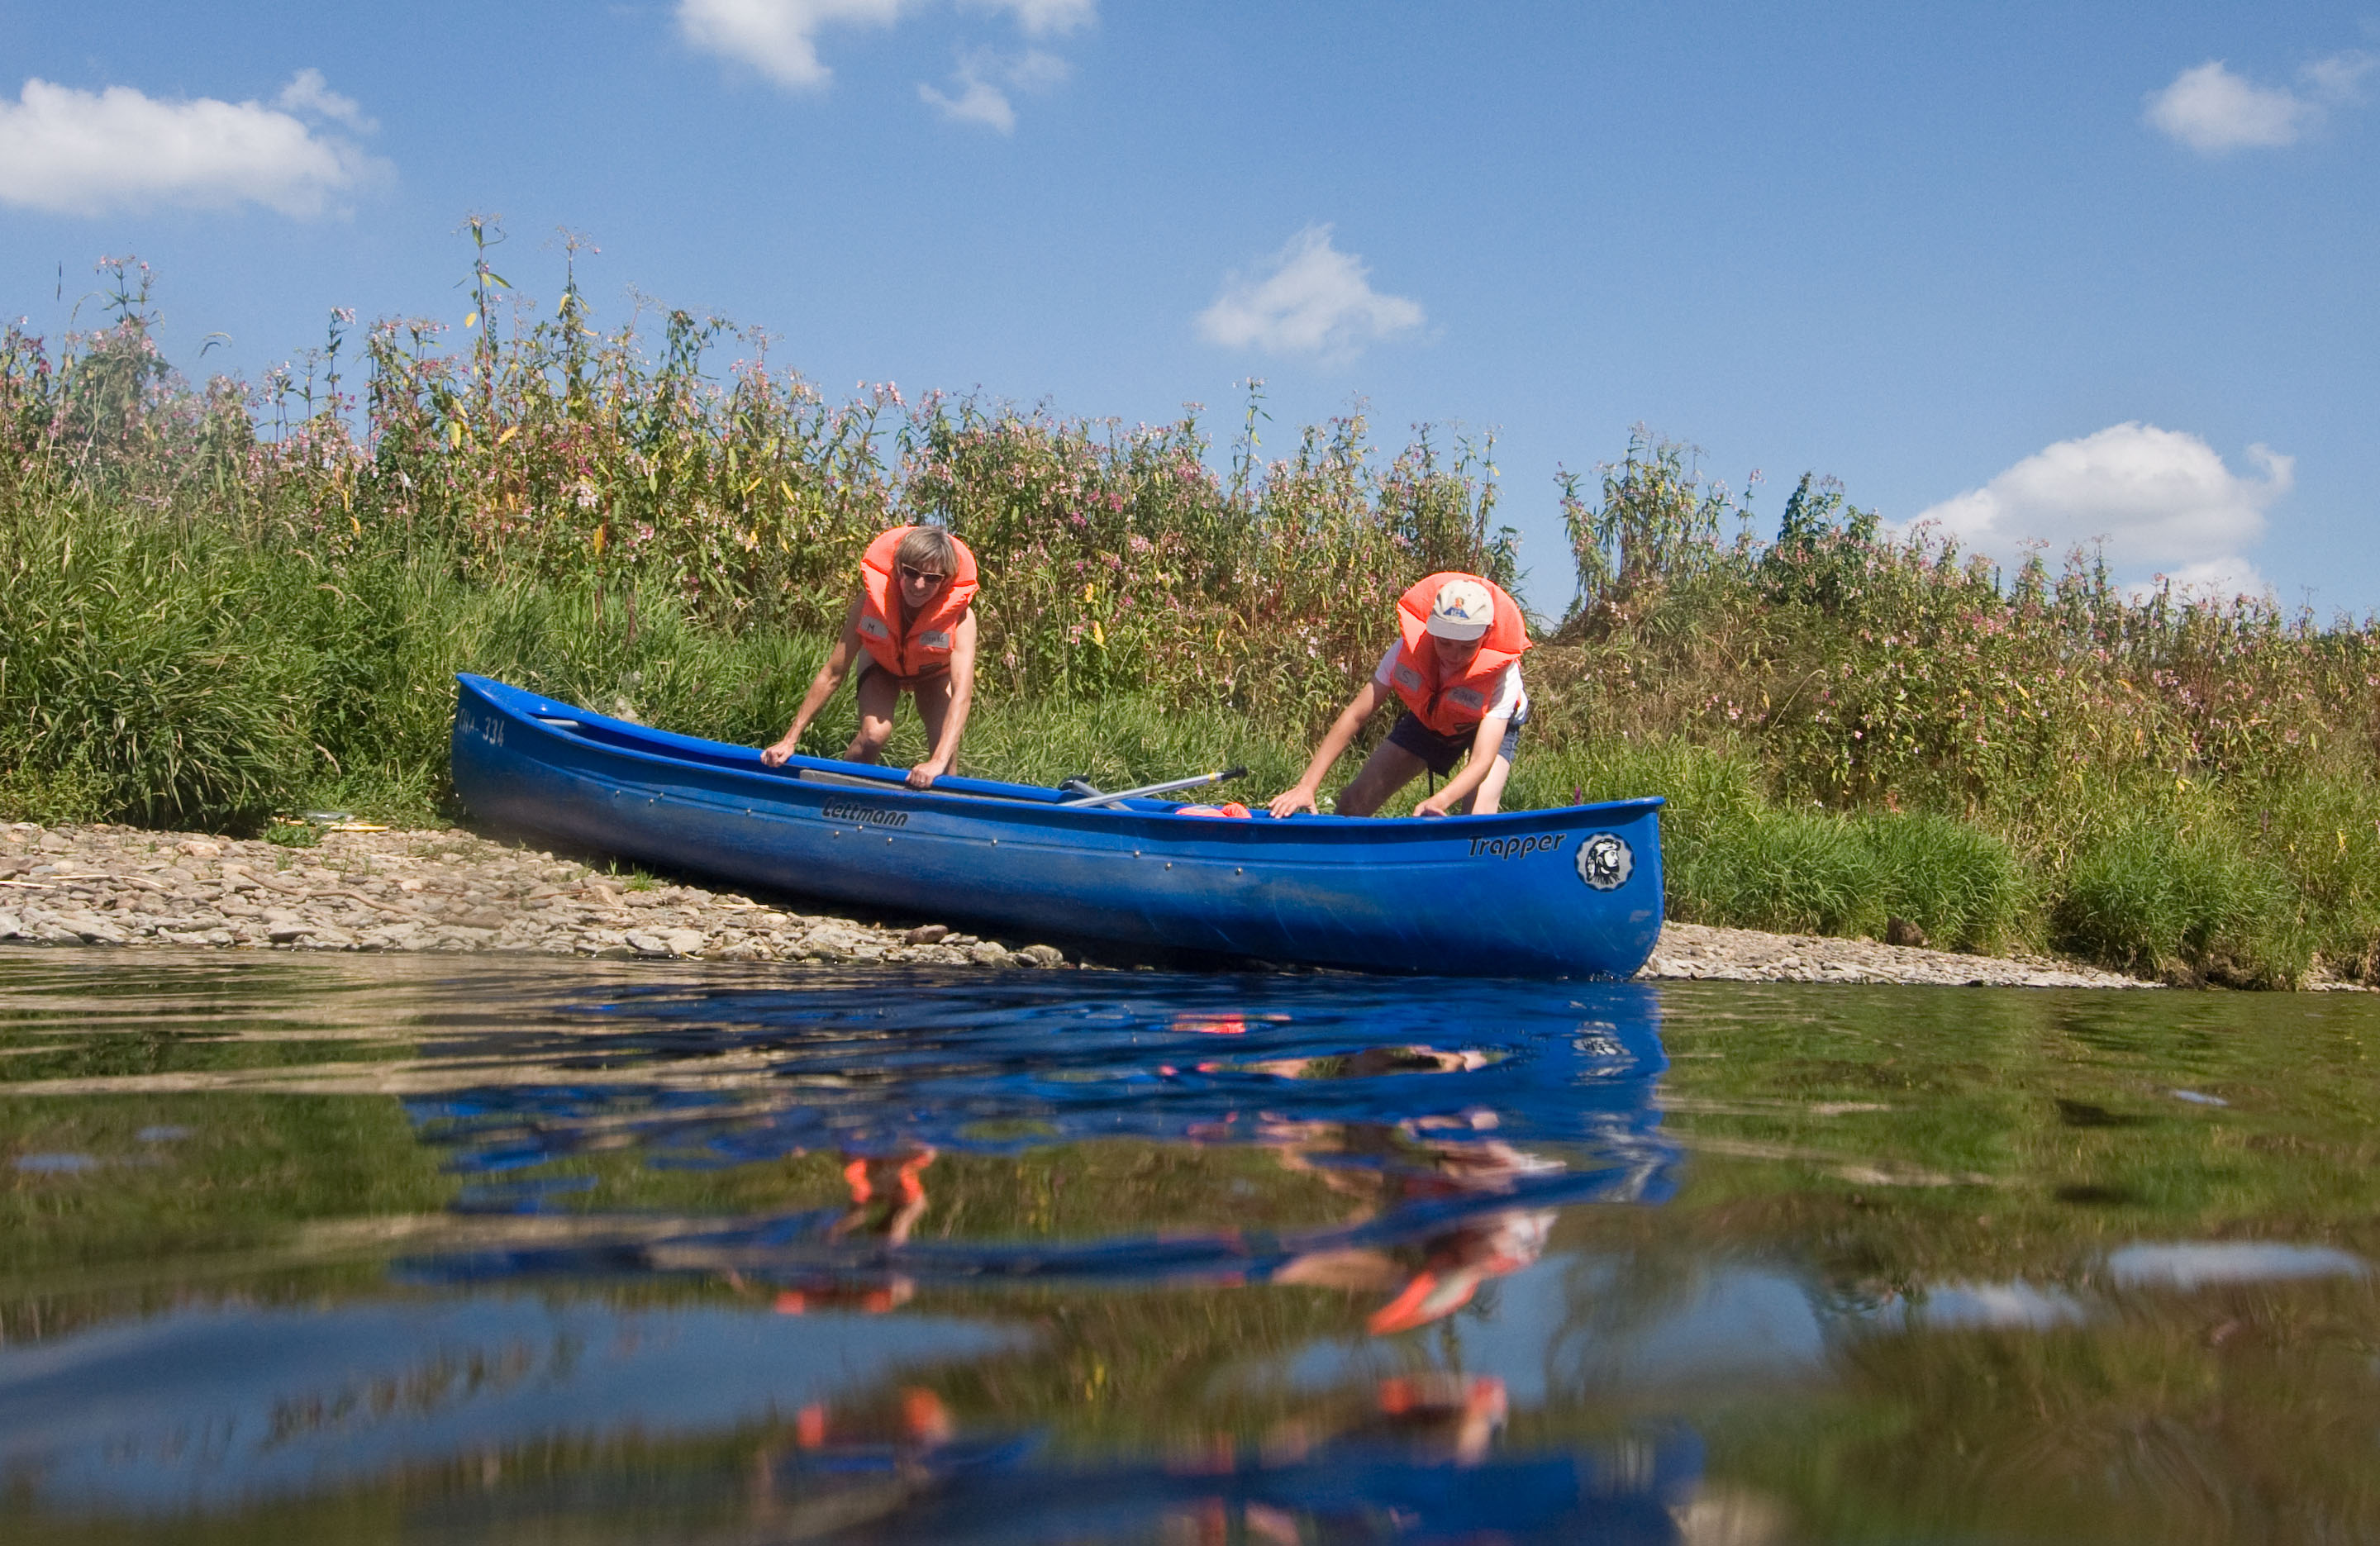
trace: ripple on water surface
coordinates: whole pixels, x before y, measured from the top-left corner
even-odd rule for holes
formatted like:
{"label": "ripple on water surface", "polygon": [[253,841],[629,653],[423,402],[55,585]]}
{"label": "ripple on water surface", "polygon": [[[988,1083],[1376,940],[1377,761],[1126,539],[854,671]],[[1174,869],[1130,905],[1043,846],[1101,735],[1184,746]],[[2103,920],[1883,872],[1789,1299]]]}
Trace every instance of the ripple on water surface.
{"label": "ripple on water surface", "polygon": [[2082,994],[1015,972],[979,976],[420,960],[339,960],[0,954],[0,1180],[11,1208],[0,1296],[0,1488],[31,1539],[319,1539],[361,1521],[394,1540],[1334,1540],[2207,1538],[2380,1529],[2368,1453],[2380,1328],[2373,1299],[2372,1012],[2356,1001],[2164,998],[2150,1010]]}

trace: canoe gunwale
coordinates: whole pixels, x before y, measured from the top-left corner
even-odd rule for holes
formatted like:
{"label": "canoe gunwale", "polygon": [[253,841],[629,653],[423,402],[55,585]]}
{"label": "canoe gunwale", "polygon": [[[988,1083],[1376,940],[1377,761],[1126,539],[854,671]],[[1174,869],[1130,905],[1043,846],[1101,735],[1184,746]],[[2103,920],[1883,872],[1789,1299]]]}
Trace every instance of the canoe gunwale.
{"label": "canoe gunwale", "polygon": [[[807,771],[827,776],[806,785],[811,791],[834,787],[860,789],[957,817],[992,820],[1032,815],[1062,815],[1062,824],[1086,823],[1085,830],[1111,836],[1123,821],[1162,824],[1150,837],[1281,841],[1293,830],[1301,841],[1373,843],[1408,832],[1439,838],[1458,830],[1491,839],[1507,827],[1525,831],[1556,820],[1567,826],[1609,824],[1664,807],[1663,796],[1648,796],[1478,815],[1344,817],[1334,814],[1305,813],[1284,819],[1254,809],[1246,819],[1184,815],[1170,803],[1138,799],[1122,806],[1073,806],[1065,791],[950,775],[925,791],[907,787],[905,770],[795,754],[777,769],[759,763],[757,749],[707,741],[597,714],[490,679],[464,673],[457,680],[492,710],[538,735],[660,769],[697,769],[754,781],[757,790],[803,789]],[[597,725],[604,733],[598,737],[575,733],[548,719]],[[542,713],[504,701],[508,695],[535,700],[553,712]]]}

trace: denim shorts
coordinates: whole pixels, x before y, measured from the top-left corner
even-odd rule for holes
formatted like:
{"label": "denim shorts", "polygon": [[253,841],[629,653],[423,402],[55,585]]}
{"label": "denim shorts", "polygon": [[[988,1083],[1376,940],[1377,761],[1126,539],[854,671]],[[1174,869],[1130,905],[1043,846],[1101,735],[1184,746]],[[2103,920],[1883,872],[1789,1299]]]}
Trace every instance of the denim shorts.
{"label": "denim shorts", "polygon": [[[1421,759],[1432,773],[1441,778],[1448,776],[1471,748],[1476,733],[1476,726],[1452,736],[1442,735],[1425,725],[1415,713],[1407,709],[1391,729],[1387,741]],[[1497,754],[1508,763],[1515,758],[1521,730],[1526,719],[1525,712],[1510,721]]]}

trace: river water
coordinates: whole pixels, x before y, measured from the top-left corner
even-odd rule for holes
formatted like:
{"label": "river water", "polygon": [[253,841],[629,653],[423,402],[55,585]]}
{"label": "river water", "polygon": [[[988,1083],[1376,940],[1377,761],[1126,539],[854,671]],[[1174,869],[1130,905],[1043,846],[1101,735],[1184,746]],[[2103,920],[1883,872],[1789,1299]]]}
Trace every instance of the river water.
{"label": "river water", "polygon": [[1702,984],[1560,984],[1135,972],[856,973],[424,958],[310,959],[14,950],[0,956],[0,1528],[8,1541],[1006,1542],[2331,1540],[2380,1539],[2380,1006],[2362,997]]}

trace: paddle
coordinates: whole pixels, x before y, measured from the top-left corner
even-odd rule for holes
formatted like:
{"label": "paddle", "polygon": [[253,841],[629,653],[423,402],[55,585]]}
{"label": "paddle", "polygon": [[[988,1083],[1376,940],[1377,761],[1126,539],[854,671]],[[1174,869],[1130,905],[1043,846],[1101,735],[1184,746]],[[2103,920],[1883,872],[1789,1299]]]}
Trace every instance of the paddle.
{"label": "paddle", "polygon": [[1111,804],[1131,799],[1175,791],[1240,779],[1250,771],[1243,766],[1182,779],[1156,783],[1113,793],[1097,793],[1060,802],[1060,808],[1085,808]]}
{"label": "paddle", "polygon": [[[1140,797],[1179,791],[1242,778],[1249,771],[1245,766],[1158,783],[1112,793],[1101,793],[1079,779],[1070,779],[1059,787],[1064,791],[1078,793],[1078,797],[1055,803],[1059,808],[1090,808]],[[905,786],[896,781],[838,773],[823,769],[787,767],[780,770],[804,781],[871,790],[880,793],[907,792]],[[1031,795],[949,788],[939,783],[928,791],[979,799],[1031,801]]]}

